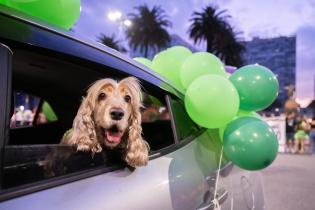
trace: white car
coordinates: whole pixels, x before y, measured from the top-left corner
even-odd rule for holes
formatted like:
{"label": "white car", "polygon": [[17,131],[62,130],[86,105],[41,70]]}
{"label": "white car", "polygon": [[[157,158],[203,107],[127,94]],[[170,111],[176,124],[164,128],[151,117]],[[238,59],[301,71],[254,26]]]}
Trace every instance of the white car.
{"label": "white car", "polygon": [[[0,165],[1,169],[0,184],[0,210],[7,210],[132,210],[169,210],[214,209],[213,200],[215,196],[222,209],[253,209],[257,210],[265,208],[261,178],[260,173],[241,170],[223,157],[221,169],[219,169],[220,154],[222,145],[218,137],[218,131],[202,128],[193,123],[186,113],[183,103],[184,95],[170,83],[142,65],[105,46],[76,38],[72,34],[47,25],[0,5],[0,135]],[[143,85],[144,103],[146,107],[143,111],[143,135],[151,147],[149,165],[134,169],[127,166],[115,151],[105,151],[93,157],[87,153],[73,151],[67,161],[57,156],[53,174],[47,171],[45,159],[53,151],[71,151],[71,149],[59,145],[61,137],[72,125],[72,121],[88,85],[100,78],[111,78],[120,79],[129,76],[137,77]],[[33,121],[26,123],[14,120],[15,108],[21,106],[33,112]],[[215,195],[216,174],[220,173]],[[50,110],[48,116],[46,111],[48,105]],[[46,103],[46,108],[42,105]]]}

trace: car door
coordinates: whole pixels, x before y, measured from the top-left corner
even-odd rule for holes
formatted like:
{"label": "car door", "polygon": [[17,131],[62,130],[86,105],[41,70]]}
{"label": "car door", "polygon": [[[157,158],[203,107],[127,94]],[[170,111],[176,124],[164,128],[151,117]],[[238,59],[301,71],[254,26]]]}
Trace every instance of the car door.
{"label": "car door", "polygon": [[[58,143],[63,132],[71,127],[69,120],[77,108],[78,104],[72,106],[74,95],[80,96],[83,90],[75,87],[81,87],[86,86],[97,77],[111,76],[112,69],[106,73],[95,71],[93,66],[83,67],[79,61],[80,66],[72,62],[68,62],[59,57],[51,58],[44,54],[33,53],[25,50],[14,49],[12,76],[13,85],[6,88],[5,101],[12,101],[14,109],[18,104],[14,99],[14,94],[19,94],[24,96],[23,100],[48,101],[56,112],[56,120],[47,122],[43,124],[34,119],[32,123],[18,128],[12,128],[7,120],[3,126],[8,132],[4,134],[5,144],[2,151],[2,174],[0,198],[2,202],[0,205],[1,209],[147,209],[201,209],[210,204],[213,187],[213,183],[209,184],[210,176],[217,169],[220,144],[216,141],[212,141],[205,129],[199,128],[191,122],[183,108],[182,100],[160,87],[140,78],[143,82],[146,108],[143,112],[143,132],[145,138],[151,146],[150,160],[148,166],[132,169],[123,164],[118,156],[109,152],[92,157],[81,153],[77,153],[69,148],[62,148]],[[55,155],[55,167],[59,172],[48,173],[45,166],[47,157],[54,151],[60,151],[61,157]],[[78,80],[69,86],[68,81],[72,78],[67,78],[75,73]],[[34,104],[35,116],[40,116],[41,110],[40,106]],[[12,109],[5,109],[5,118],[12,118]],[[65,153],[71,153],[71,157],[64,163],[61,156]],[[11,72],[7,69],[8,79],[6,83],[9,84]]]}

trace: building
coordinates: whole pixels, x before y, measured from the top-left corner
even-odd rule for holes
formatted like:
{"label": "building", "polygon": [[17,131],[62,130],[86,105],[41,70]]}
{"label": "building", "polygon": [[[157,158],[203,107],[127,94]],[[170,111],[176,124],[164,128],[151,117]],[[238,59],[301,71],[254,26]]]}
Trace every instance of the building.
{"label": "building", "polygon": [[271,70],[277,75],[279,83],[279,94],[276,105],[282,107],[285,101],[288,97],[284,86],[291,85],[295,85],[296,77],[295,79],[296,65],[296,37],[294,36],[292,37],[279,37],[266,39],[254,38],[252,41],[244,42],[245,47],[246,51],[243,55],[243,57],[245,64],[253,64],[257,63],[261,65],[265,66]]}

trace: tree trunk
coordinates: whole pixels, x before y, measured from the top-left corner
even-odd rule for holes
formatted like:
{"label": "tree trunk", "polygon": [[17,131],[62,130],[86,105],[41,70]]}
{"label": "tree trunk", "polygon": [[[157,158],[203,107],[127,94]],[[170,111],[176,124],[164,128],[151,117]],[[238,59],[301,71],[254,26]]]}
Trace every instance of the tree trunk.
{"label": "tree trunk", "polygon": [[145,45],[145,52],[144,57],[147,58],[148,54],[148,45]]}
{"label": "tree trunk", "polygon": [[207,39],[207,52],[212,53],[213,49],[212,42],[210,39]]}

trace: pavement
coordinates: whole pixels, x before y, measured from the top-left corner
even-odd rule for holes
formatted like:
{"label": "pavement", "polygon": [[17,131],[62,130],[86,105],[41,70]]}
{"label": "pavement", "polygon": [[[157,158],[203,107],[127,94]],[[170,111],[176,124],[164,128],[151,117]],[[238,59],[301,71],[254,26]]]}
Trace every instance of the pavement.
{"label": "pavement", "polygon": [[264,186],[265,199],[267,210],[315,210],[315,155],[307,155],[285,154],[279,154],[276,159],[272,164],[272,165],[262,171]]}

